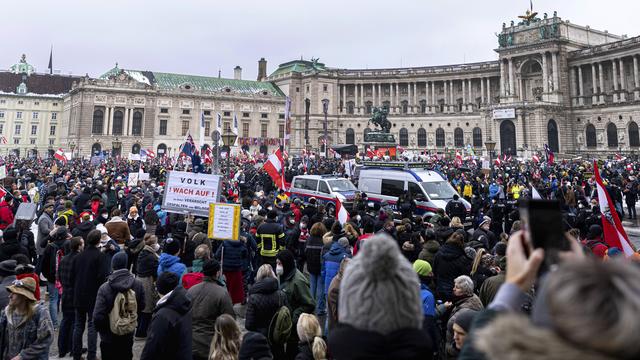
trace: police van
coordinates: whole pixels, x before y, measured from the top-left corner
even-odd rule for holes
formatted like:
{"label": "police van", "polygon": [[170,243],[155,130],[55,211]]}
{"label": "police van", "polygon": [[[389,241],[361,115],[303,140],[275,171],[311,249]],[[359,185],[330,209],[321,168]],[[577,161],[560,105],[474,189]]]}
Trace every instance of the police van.
{"label": "police van", "polygon": [[[427,169],[425,163],[391,162],[364,162],[362,166],[358,168],[358,189],[367,194],[368,201],[379,202],[387,202],[393,209],[398,210],[396,206],[398,199],[406,189],[417,203],[415,215],[432,215],[439,209],[444,209],[449,202],[457,192],[443,176],[436,171]],[[469,213],[471,208],[470,203],[460,197],[460,198]]]}
{"label": "police van", "polygon": [[312,197],[316,198],[318,204],[324,204],[325,209],[330,216],[334,216],[338,199],[347,211],[351,211],[353,206],[355,195],[358,190],[348,179],[332,175],[300,175],[294,177],[291,183],[290,193],[292,199],[298,198],[306,202]]}

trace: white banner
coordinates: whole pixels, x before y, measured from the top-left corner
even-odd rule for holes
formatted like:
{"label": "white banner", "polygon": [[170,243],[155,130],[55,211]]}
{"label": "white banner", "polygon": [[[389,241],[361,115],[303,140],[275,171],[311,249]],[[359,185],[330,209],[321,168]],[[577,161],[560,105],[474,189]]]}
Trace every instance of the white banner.
{"label": "white banner", "polygon": [[128,159],[134,161],[140,161],[141,159],[141,158],[140,154],[129,153]]}
{"label": "white banner", "polygon": [[493,110],[493,119],[515,119],[515,110],[514,108],[510,108],[508,109],[497,109]]}
{"label": "white banner", "polygon": [[187,212],[196,215],[205,216],[209,216],[209,204],[218,202],[220,196],[221,186],[220,176],[218,175],[186,172],[170,171],[167,176],[165,191],[162,208],[170,212],[185,213]]}
{"label": "white banner", "polygon": [[4,165],[0,166],[0,179],[3,179],[7,177],[7,174],[6,167],[7,166]]}
{"label": "white banner", "polygon": [[139,174],[137,173],[129,173],[128,180],[128,184],[126,184],[130,187],[136,187],[139,179]]}

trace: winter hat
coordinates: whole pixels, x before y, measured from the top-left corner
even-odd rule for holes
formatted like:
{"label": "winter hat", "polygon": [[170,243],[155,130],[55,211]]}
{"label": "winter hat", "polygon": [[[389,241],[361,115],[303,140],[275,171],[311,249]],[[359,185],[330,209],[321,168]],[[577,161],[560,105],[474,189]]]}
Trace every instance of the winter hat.
{"label": "winter hat", "polygon": [[612,247],[607,250],[607,256],[610,257],[615,257],[623,254],[623,253],[619,248],[615,247]]}
{"label": "winter hat", "polygon": [[464,250],[466,257],[472,259],[472,260],[475,259],[476,255],[476,251],[474,248],[470,247],[465,247]]}
{"label": "winter hat", "polygon": [[160,295],[166,295],[177,287],[179,282],[179,278],[175,273],[168,271],[164,271],[166,272],[161,273],[156,282],[156,289]]}
{"label": "winter hat", "polygon": [[401,254],[395,241],[390,237],[384,234],[378,234],[366,241],[360,251],[362,254],[355,257],[347,268],[342,281],[339,298],[339,322],[350,325],[360,330],[376,332],[385,335],[400,329],[420,329],[422,325],[423,310],[419,290],[419,284],[418,277],[405,257]]}
{"label": "winter hat", "polygon": [[601,236],[603,232],[602,228],[600,225],[594,224],[589,227],[587,237],[589,239],[594,239]]}
{"label": "winter hat", "polygon": [[113,271],[119,270],[122,269],[126,269],[128,264],[128,258],[126,252],[122,251],[117,252],[112,258],[111,263],[111,267]]}
{"label": "winter hat", "polygon": [[176,255],[180,252],[181,248],[179,241],[176,240],[172,238],[167,238],[165,241],[163,251],[168,254],[172,255]]}
{"label": "winter hat", "polygon": [[413,263],[413,269],[419,276],[424,277],[425,277],[429,276],[432,272],[432,268],[428,261],[423,260],[419,259]]}
{"label": "winter hat", "polygon": [[290,272],[295,270],[295,262],[293,253],[289,250],[283,250],[279,251],[276,257],[282,263],[283,269],[283,277],[286,277]]}
{"label": "winter hat", "polygon": [[17,265],[17,264],[16,260],[6,260],[1,262],[0,263],[0,276],[6,277],[5,276],[15,275],[15,269]]}
{"label": "winter hat", "polygon": [[3,238],[5,242],[13,242],[17,240],[17,236],[18,236],[17,230],[13,227],[9,227],[5,229],[3,233]]}
{"label": "winter hat", "polygon": [[491,218],[488,216],[483,216],[482,220],[479,225],[479,227],[483,226],[485,223],[489,223],[491,222]]}
{"label": "winter hat", "polygon": [[344,248],[345,250],[348,249],[349,249],[349,242],[347,238],[346,237],[342,237],[338,240],[338,244]]}
{"label": "winter hat", "polygon": [[502,257],[506,255],[506,250],[507,246],[505,243],[501,242],[500,242],[496,244],[494,248],[495,255]]}
{"label": "winter hat", "polygon": [[457,315],[455,318],[454,323],[461,327],[465,332],[469,332],[474,317],[480,312],[468,309],[462,309]]}
{"label": "winter hat", "polygon": [[206,276],[212,277],[213,276],[219,271],[221,267],[219,262],[215,259],[210,259],[205,262],[202,267],[202,273]]}
{"label": "winter hat", "polygon": [[273,359],[267,339],[264,335],[258,332],[247,332],[244,336],[240,348],[238,356],[238,360],[269,360]]}

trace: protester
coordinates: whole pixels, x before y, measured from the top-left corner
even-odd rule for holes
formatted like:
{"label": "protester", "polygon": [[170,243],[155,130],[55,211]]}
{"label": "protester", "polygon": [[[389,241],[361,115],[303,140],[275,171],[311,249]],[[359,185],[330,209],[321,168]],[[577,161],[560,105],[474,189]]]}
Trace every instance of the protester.
{"label": "protester", "polygon": [[250,332],[245,333],[240,348],[238,356],[238,360],[269,360],[273,359],[267,339],[264,334],[248,331]]}
{"label": "protester", "polygon": [[58,327],[57,315],[58,311],[60,296],[60,287],[57,283],[58,277],[58,268],[61,261],[67,251],[68,245],[68,238],[69,234],[66,227],[58,227],[50,236],[50,241],[44,251],[42,263],[42,274],[47,280],[47,291],[49,299],[49,310],[54,329]]}
{"label": "protester", "polygon": [[226,286],[233,304],[244,303],[245,297],[243,282],[242,267],[245,260],[249,257],[247,249],[243,242],[234,240],[224,240],[217,250],[215,257],[222,262],[222,268],[226,281]]}
{"label": "protester", "polygon": [[13,283],[16,279],[15,273],[15,269],[17,265],[16,261],[11,259],[0,262],[0,309],[4,309],[8,305],[9,301],[9,293],[7,287]]}
{"label": "protester", "polygon": [[339,312],[338,314],[339,305],[339,301],[340,285],[346,269],[351,259],[348,257],[344,257],[340,263],[339,271],[336,275],[332,280],[328,288],[327,297],[327,323],[329,331],[335,327],[338,322]]}
{"label": "protester", "polygon": [[180,254],[181,248],[179,241],[175,240],[172,238],[167,238],[164,243],[163,251],[159,258],[157,272],[158,277],[162,273],[167,271],[172,272],[178,276],[181,279],[185,272],[186,274],[186,265],[180,262],[180,257],[177,255]]}
{"label": "protester", "polygon": [[268,211],[266,222],[259,226],[256,233],[257,245],[261,260],[263,264],[270,264],[275,270],[276,266],[276,256],[280,250],[284,250],[285,246],[285,234],[282,226],[276,221],[278,214],[275,210]]}
{"label": "protester", "polygon": [[226,360],[237,359],[240,351],[241,332],[233,316],[226,314],[221,314],[215,321],[213,338],[212,338],[210,346],[210,354],[207,359],[214,360]]}
{"label": "protester", "polygon": [[147,234],[144,239],[145,246],[140,252],[137,264],[137,277],[141,282],[144,290],[145,300],[145,305],[138,319],[138,326],[135,337],[140,340],[146,338],[147,334],[147,329],[150,322],[153,310],[159,298],[156,288],[157,271],[159,260],[158,251],[161,249],[157,242],[157,238],[155,235]]}
{"label": "protester", "polygon": [[269,264],[264,264],[258,269],[255,283],[251,288],[246,306],[245,321],[245,328],[249,331],[253,331],[258,332],[267,337],[269,327],[274,316],[281,306],[285,305],[286,301],[285,294],[279,290],[279,286],[277,278]]}
{"label": "protester", "polygon": [[74,284],[72,275],[74,259],[77,255],[83,251],[84,247],[84,241],[82,237],[75,236],[69,240],[69,251],[61,260],[58,267],[58,280],[62,288],[61,304],[62,314],[62,319],[60,323],[58,338],[58,344],[59,358],[64,358],[67,354],[72,352],[72,344],[75,318],[74,295]]}
{"label": "protester", "polygon": [[298,354],[295,359],[298,360],[321,360],[327,358],[327,346],[325,341],[322,337],[322,329],[315,315],[302,313],[300,316],[297,323],[296,330],[300,342],[298,346]]}
{"label": "protester", "polygon": [[308,238],[304,252],[307,263],[307,270],[310,275],[311,294],[317,305],[315,313],[319,316],[323,315],[325,312],[324,276],[322,276],[322,253],[324,245],[322,238],[325,233],[327,233],[327,230],[323,223],[318,222],[311,227],[309,240]]}

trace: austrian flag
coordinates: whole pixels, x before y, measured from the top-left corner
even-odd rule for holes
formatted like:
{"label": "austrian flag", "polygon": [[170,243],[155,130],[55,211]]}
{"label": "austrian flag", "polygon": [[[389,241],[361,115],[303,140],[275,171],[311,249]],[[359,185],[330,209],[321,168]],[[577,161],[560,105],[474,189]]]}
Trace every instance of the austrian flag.
{"label": "austrian flag", "polygon": [[268,159],[263,168],[270,176],[273,180],[275,184],[278,189],[285,189],[284,179],[283,174],[284,161],[280,148],[277,151],[269,155]]}
{"label": "austrian flag", "polygon": [[60,148],[55,152],[54,157],[58,160],[59,160],[63,162],[66,162],[67,160],[65,156],[64,152],[62,148]]}

